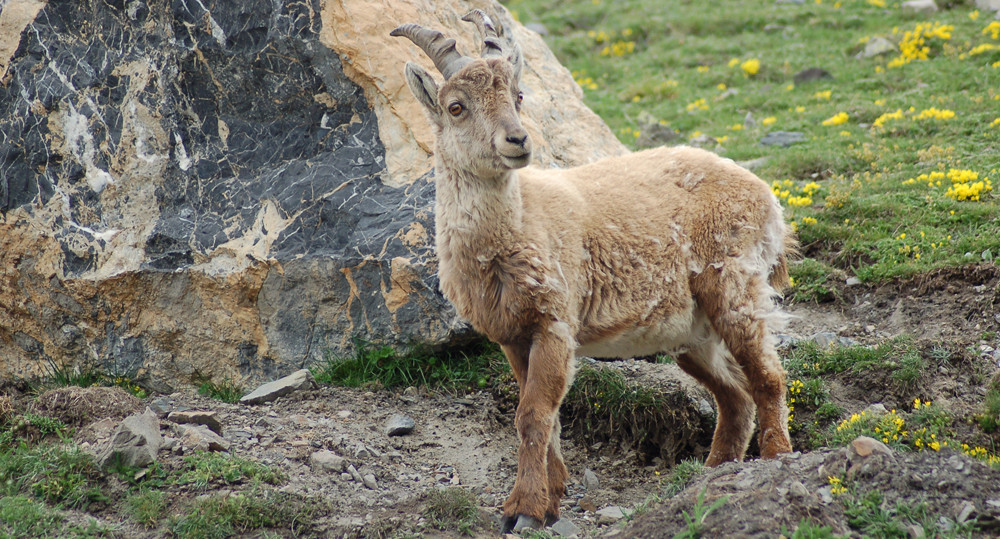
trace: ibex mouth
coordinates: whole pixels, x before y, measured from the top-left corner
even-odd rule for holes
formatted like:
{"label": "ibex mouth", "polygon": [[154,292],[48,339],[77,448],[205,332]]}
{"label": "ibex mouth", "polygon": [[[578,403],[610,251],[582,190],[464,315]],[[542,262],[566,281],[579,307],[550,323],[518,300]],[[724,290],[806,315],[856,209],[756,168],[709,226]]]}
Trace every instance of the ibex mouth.
{"label": "ibex mouth", "polygon": [[509,155],[499,154],[504,165],[510,169],[522,168],[528,165],[531,159],[531,151],[516,155]]}

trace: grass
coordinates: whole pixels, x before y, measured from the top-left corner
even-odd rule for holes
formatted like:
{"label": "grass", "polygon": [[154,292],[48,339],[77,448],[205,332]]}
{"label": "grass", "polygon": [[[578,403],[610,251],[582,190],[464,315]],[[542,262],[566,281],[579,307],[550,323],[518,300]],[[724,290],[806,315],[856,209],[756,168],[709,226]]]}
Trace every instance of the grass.
{"label": "grass", "polygon": [[857,375],[868,375],[874,372],[888,373],[892,381],[902,389],[913,389],[927,366],[912,338],[899,337],[874,346],[836,346],[825,349],[812,342],[803,342],[796,346],[786,361],[786,366],[790,379],[799,377],[812,378],[822,375],[847,373]]}
{"label": "grass", "polygon": [[[974,522],[957,523],[939,515],[931,513],[925,503],[912,504],[900,503],[891,506],[885,503],[882,494],[876,490],[868,492],[842,496],[841,500],[844,504],[844,512],[850,527],[869,537],[907,538],[912,536],[908,528],[912,525],[919,525],[924,531],[927,537],[968,537],[974,529]],[[942,525],[941,518],[946,520],[948,525]]]}
{"label": "grass", "polygon": [[394,388],[413,386],[423,386],[441,389],[452,392],[466,392],[494,386],[497,377],[509,379],[510,375],[502,354],[496,346],[485,342],[470,349],[438,354],[424,348],[414,348],[403,353],[389,347],[366,342],[356,342],[355,357],[345,358],[328,355],[326,362],[313,366],[311,370],[317,382],[352,387],[371,387]]}
{"label": "grass", "polygon": [[432,489],[428,495],[426,514],[431,527],[440,530],[455,530],[464,535],[474,536],[473,530],[479,523],[478,500],[474,494],[460,487],[450,487],[441,489]]}
{"label": "grass", "polygon": [[976,415],[976,420],[983,431],[990,434],[1000,431],[1000,377],[997,377],[992,383],[988,389],[984,400],[982,413]]}
{"label": "grass", "polygon": [[[949,266],[991,261],[1000,251],[1000,224],[995,153],[1000,141],[1000,48],[1000,41],[987,28],[993,17],[975,12],[971,2],[954,2],[929,17],[904,16],[898,0],[785,3],[723,0],[707,10],[697,2],[656,3],[649,0],[511,0],[504,2],[521,22],[541,22],[548,30],[547,43],[581,86],[585,102],[600,115],[625,144],[636,149],[643,133],[665,128],[678,132],[683,141],[707,134],[717,141],[714,151],[737,160],[768,158],[757,174],[773,185],[798,233],[808,260],[814,260],[820,275],[807,279],[799,274],[796,297],[825,297],[822,272],[837,269],[872,283]],[[870,40],[883,37],[898,45],[923,22],[931,23],[924,33],[928,59],[915,59],[914,48],[870,58],[854,58]],[[785,148],[762,146],[759,142],[766,133],[780,130],[804,133],[804,142]],[[797,82],[794,75],[814,66],[827,70],[833,78]],[[977,201],[956,192],[973,186],[982,181]]]}
{"label": "grass", "polygon": [[224,402],[233,404],[238,403],[245,392],[242,387],[227,379],[220,383],[215,382],[211,380],[206,380],[201,382],[198,389],[198,394]]}
{"label": "grass", "polygon": [[687,527],[680,532],[674,535],[674,539],[696,539],[702,536],[705,521],[710,514],[724,505],[728,500],[729,496],[723,496],[717,499],[709,505],[705,505],[707,491],[707,487],[699,493],[696,503],[692,508],[690,514],[686,511],[682,511],[682,515],[685,521]]}
{"label": "grass", "polygon": [[181,484],[191,484],[200,489],[205,489],[218,484],[232,485],[247,482],[261,482],[273,484],[280,482],[282,478],[280,474],[269,467],[262,464],[235,456],[211,452],[199,452],[183,458],[187,469],[175,480]]}
{"label": "grass", "polygon": [[281,527],[289,530],[293,536],[298,536],[307,530],[312,519],[313,507],[299,498],[269,490],[261,491],[254,490],[244,493],[238,493],[226,496],[215,495],[197,499],[189,506],[183,515],[170,518],[168,525],[170,532],[178,537],[189,539],[222,539],[262,529]]}

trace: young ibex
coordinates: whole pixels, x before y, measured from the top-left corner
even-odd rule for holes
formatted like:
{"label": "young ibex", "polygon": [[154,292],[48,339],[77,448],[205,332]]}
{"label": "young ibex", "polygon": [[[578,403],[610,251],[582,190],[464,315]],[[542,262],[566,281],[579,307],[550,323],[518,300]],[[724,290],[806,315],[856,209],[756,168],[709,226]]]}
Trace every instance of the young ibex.
{"label": "young ibex", "polygon": [[777,200],[765,183],[750,172],[708,151],[686,147],[652,149],[567,170],[528,168],[533,144],[519,119],[522,54],[508,33],[477,9],[463,19],[477,24],[484,41],[481,60],[462,56],[442,33],[411,24],[400,26],[391,35],[407,37],[427,53],[446,80],[441,87],[427,71],[408,61],[405,70],[408,84],[432,122],[436,135],[436,241],[441,291],[474,327],[502,346],[521,391],[515,422],[520,439],[518,470],[513,490],[503,507],[503,530],[556,520],[568,475],[560,453],[558,409],[572,380],[575,356],[630,357],[673,351],[680,367],[712,391],[719,410],[708,466],[743,458],[753,430],[755,408],[760,422],[760,454],[767,459],[792,449],[788,435],[785,376],[770,335],[779,314],[773,298],[788,282],[786,252],[793,243]]}

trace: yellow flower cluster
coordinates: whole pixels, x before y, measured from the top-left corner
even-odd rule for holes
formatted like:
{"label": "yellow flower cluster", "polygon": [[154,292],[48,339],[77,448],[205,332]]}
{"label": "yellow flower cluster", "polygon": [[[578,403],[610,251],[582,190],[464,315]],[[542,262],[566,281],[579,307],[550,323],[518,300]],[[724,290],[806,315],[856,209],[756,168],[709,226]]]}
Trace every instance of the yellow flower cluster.
{"label": "yellow flower cluster", "polygon": [[847,489],[842,483],[841,478],[833,476],[828,476],[828,481],[831,487],[831,494],[837,496],[845,493]]}
{"label": "yellow flower cluster", "polygon": [[841,125],[849,121],[849,115],[845,112],[838,112],[838,113],[822,122],[822,126],[832,126]]}
{"label": "yellow flower cluster", "polygon": [[[803,207],[813,205],[813,201],[812,195],[821,187],[813,181],[801,187],[797,187],[795,183],[791,179],[786,179],[780,182],[776,181],[771,182],[772,191],[780,200],[784,200],[789,206],[798,207]],[[793,190],[798,190],[798,195],[793,195]]]}
{"label": "yellow flower cluster", "polygon": [[919,175],[915,178],[911,178],[902,182],[905,185],[911,185],[918,182],[927,183],[928,187],[941,186],[941,180],[946,179],[946,174],[939,171],[932,171],[932,172]]}
{"label": "yellow flower cluster", "polygon": [[690,103],[686,107],[687,111],[689,112],[709,110],[709,106],[704,98],[700,98],[695,101]]}
{"label": "yellow flower cluster", "polygon": [[827,90],[823,91],[820,91],[813,94],[813,97],[818,100],[830,100],[832,96],[832,90]]}
{"label": "yellow flower cluster", "polygon": [[748,77],[756,75],[760,70],[761,64],[760,60],[756,59],[749,59],[740,64],[740,66],[744,73],[744,75]]}
{"label": "yellow flower cluster", "polygon": [[764,126],[768,126],[772,125],[777,122],[777,121],[776,117],[772,116],[771,116],[764,118],[760,123]]}
{"label": "yellow flower cluster", "polygon": [[988,52],[1000,49],[1000,46],[990,43],[985,43],[977,46],[972,49],[965,55],[961,55],[959,59],[963,59],[967,56],[974,56]]}
{"label": "yellow flower cluster", "polygon": [[895,120],[902,119],[904,115],[903,111],[900,109],[898,109],[894,112],[884,113],[877,118],[872,124],[872,128],[879,128],[884,127],[885,122],[891,120]]}
{"label": "yellow flower cluster", "polygon": [[996,117],[998,118],[994,119],[992,123],[991,122],[991,127],[995,127],[1000,128],[1000,117]]}
{"label": "yellow flower cluster", "polygon": [[921,22],[916,24],[913,30],[905,32],[899,43],[900,55],[890,61],[887,66],[891,68],[901,67],[914,61],[927,60],[931,51],[929,41],[935,39],[946,41],[951,39],[951,33],[954,29],[953,25],[946,25],[938,22],[930,23]]}
{"label": "yellow flower cluster", "polygon": [[996,40],[1000,38],[1000,21],[994,20],[982,30],[982,35],[990,34],[992,39]]}
{"label": "yellow flower cluster", "polygon": [[963,452],[972,457],[984,461],[993,466],[1000,465],[1000,456],[990,453],[986,448],[979,446],[971,447],[967,444],[963,443],[961,446]]}
{"label": "yellow flower cluster", "polygon": [[641,136],[641,130],[635,129],[629,127],[625,127],[620,130],[621,135],[630,135],[637,139]]}
{"label": "yellow flower cluster", "polygon": [[608,56],[621,57],[634,52],[635,50],[635,41],[626,41],[618,40],[612,44],[604,47],[603,48],[600,53],[601,56]]}
{"label": "yellow flower cluster", "polygon": [[933,119],[942,120],[948,120],[955,117],[954,111],[946,109],[938,109],[934,107],[922,110],[915,118],[917,120]]}
{"label": "yellow flower cluster", "polygon": [[970,170],[966,170],[950,169],[947,176],[952,182],[945,195],[951,198],[960,201],[966,200],[971,201],[979,201],[982,194],[992,190],[992,184],[989,178],[978,180],[978,173]]}
{"label": "yellow flower cluster", "polygon": [[602,30],[598,31],[591,30],[587,32],[588,37],[594,40],[598,44],[610,41],[615,34],[613,31],[609,33]]}
{"label": "yellow flower cluster", "polygon": [[939,451],[941,447],[945,447],[948,445],[947,441],[941,442],[938,441],[935,433],[928,433],[927,428],[920,428],[913,432],[913,442],[914,446],[917,450],[921,450],[926,447],[935,451]]}
{"label": "yellow flower cluster", "polygon": [[817,219],[807,216],[801,219],[802,224],[807,226],[812,225],[814,225],[818,223]]}
{"label": "yellow flower cluster", "polygon": [[580,86],[585,89],[593,90],[597,90],[598,86],[592,77],[586,75],[586,71],[574,71],[571,73],[575,82]]}
{"label": "yellow flower cluster", "polygon": [[796,396],[800,394],[805,384],[799,379],[791,381],[788,385],[788,407],[789,415],[788,420],[790,424],[793,420],[796,400]]}

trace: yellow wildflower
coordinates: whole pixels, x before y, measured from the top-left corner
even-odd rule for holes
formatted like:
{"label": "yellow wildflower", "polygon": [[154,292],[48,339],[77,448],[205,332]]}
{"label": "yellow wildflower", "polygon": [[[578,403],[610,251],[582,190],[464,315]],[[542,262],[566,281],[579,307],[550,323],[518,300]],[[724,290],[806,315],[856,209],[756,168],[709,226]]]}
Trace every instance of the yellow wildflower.
{"label": "yellow wildflower", "polygon": [[843,124],[847,122],[850,116],[845,112],[840,112],[835,115],[822,122],[822,126],[834,126]]}
{"label": "yellow wildflower", "polygon": [[761,66],[761,62],[757,59],[749,59],[741,64],[740,66],[743,71],[745,76],[749,77],[755,75],[759,72]]}

